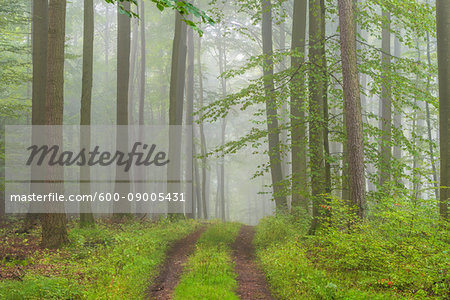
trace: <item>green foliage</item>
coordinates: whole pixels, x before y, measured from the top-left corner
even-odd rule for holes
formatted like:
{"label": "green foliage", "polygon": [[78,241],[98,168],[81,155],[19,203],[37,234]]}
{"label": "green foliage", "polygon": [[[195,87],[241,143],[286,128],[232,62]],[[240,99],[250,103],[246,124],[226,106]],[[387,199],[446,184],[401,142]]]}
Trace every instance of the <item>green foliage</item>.
{"label": "green foliage", "polygon": [[[214,25],[214,20],[210,17],[202,10],[198,8],[190,3],[186,1],[170,0],[151,0],[161,12],[168,8],[176,11],[183,16],[191,15],[197,18],[201,19],[202,22],[210,25]],[[108,3],[114,4],[115,3],[120,3],[119,6],[120,13],[127,15],[130,17],[139,17],[137,14],[130,10],[126,10],[121,3],[124,2],[129,2],[137,6],[138,6],[137,0],[104,0]],[[201,37],[203,32],[196,23],[183,17],[183,21],[189,26],[199,33]]]}
{"label": "green foliage", "polygon": [[[371,216],[367,222],[353,224],[350,228],[337,221],[344,219],[336,208],[338,203],[332,201],[331,206],[334,216],[330,224],[319,231],[316,236],[304,236],[306,226],[285,230],[292,223],[284,216],[270,217],[259,224],[256,239],[257,253],[273,291],[280,299],[301,299],[305,298],[326,299],[430,299],[444,299],[449,296],[450,286],[450,278],[447,271],[450,261],[448,257],[449,241],[448,226],[430,218],[427,223],[422,219],[412,222],[399,221],[405,213],[392,212],[381,219]],[[279,232],[285,236],[281,238],[271,232]],[[269,243],[269,236],[273,236],[273,242]]]}
{"label": "green foliage", "polygon": [[234,293],[237,287],[236,276],[231,256],[231,251],[230,246],[239,231],[240,225],[236,223],[218,223],[205,231],[197,243],[195,253],[190,258],[186,267],[187,271],[183,275],[179,283],[174,292],[174,299],[239,299]]}
{"label": "green foliage", "polygon": [[305,229],[306,229],[309,222],[306,213],[301,213],[299,208],[297,214],[280,214],[276,217],[266,217],[261,219],[257,227],[257,233],[255,236],[254,242],[257,248],[265,248],[275,243],[282,243],[296,234],[300,232],[306,233]]}

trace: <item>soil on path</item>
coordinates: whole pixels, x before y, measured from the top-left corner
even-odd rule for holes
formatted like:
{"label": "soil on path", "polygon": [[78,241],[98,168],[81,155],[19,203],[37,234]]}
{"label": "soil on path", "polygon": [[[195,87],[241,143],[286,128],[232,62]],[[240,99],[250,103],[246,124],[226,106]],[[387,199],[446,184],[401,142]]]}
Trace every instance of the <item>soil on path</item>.
{"label": "soil on path", "polygon": [[267,299],[274,299],[271,295],[263,272],[259,269],[257,264],[255,261],[254,248],[252,243],[255,232],[254,227],[243,225],[236,239],[232,246],[235,264],[235,270],[238,275],[238,282],[239,286],[237,291],[237,295],[244,300]]}
{"label": "soil on path", "polygon": [[170,248],[167,253],[165,261],[158,276],[155,280],[149,291],[149,299],[171,299],[172,294],[174,289],[178,283],[184,268],[184,266],[187,261],[190,254],[194,251],[196,242],[199,238],[206,228],[202,226],[202,228],[175,242]]}

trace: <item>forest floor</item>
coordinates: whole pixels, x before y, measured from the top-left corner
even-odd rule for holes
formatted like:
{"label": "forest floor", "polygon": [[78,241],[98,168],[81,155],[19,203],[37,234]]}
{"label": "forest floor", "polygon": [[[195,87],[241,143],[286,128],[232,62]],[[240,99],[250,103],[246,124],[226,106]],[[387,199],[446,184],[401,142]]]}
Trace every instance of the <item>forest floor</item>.
{"label": "forest floor", "polygon": [[[246,300],[263,299],[269,300],[273,299],[270,292],[264,275],[258,266],[256,262],[255,250],[253,244],[253,240],[255,233],[255,229],[250,226],[242,225],[236,238],[231,246],[233,255],[234,268],[237,275],[237,281],[238,287],[236,293],[240,299]],[[195,232],[176,242],[170,247],[167,253],[165,261],[156,280],[154,282],[150,290],[150,299],[172,299],[174,290],[178,284],[182,275],[189,256],[195,251],[195,244],[205,230],[205,226]]]}
{"label": "forest floor", "polygon": [[173,221],[162,219],[158,222],[137,220],[121,223],[114,223],[107,219],[98,219],[93,228],[81,228],[76,220],[68,223],[70,243],[59,249],[49,250],[40,247],[40,226],[34,228],[29,234],[19,233],[22,221],[14,218],[0,226],[0,299],[162,299],[187,300],[290,299],[450,299],[449,250],[448,227],[432,227],[425,236],[423,230],[414,235],[408,230],[406,235],[395,226],[378,228],[370,224],[362,224],[353,232],[325,231],[315,237],[306,235],[308,222],[291,214],[263,218],[256,227],[233,222],[183,220]]}
{"label": "forest floor", "polygon": [[174,289],[178,283],[184,268],[189,256],[194,251],[196,242],[204,231],[205,227],[202,228],[177,241],[171,246],[166,255],[166,258],[158,276],[151,287],[149,294],[151,299],[170,299]]}
{"label": "forest floor", "polygon": [[238,288],[237,293],[241,299],[245,300],[260,299],[273,299],[270,292],[264,275],[256,263],[255,250],[253,245],[253,241],[255,233],[255,229],[250,226],[243,225],[240,230],[238,235],[232,246],[236,272],[238,275]]}

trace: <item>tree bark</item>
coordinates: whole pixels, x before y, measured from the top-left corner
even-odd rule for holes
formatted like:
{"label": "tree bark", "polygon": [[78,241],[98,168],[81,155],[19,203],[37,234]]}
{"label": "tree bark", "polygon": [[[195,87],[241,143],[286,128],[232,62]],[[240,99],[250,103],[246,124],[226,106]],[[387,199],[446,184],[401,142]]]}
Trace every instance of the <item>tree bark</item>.
{"label": "tree bark", "polygon": [[306,132],[305,111],[304,104],[306,96],[305,87],[305,79],[303,70],[305,59],[306,18],[307,0],[294,0],[294,6],[292,30],[292,40],[291,45],[292,51],[296,53],[291,56],[291,66],[295,73],[292,79],[290,111],[291,117],[291,145],[292,167],[292,206],[299,206],[308,211],[308,203],[306,195],[307,191],[307,179],[306,171],[307,167],[306,154],[306,147],[307,141]]}
{"label": "tree bark", "polygon": [[[194,43],[194,39],[193,30],[190,26],[187,30],[187,67],[186,90],[186,126],[193,126],[194,100],[194,60],[195,56]],[[195,206],[196,200],[194,197],[192,200],[192,212],[187,214],[188,218],[195,218]],[[186,172],[194,178],[193,165],[188,163]],[[192,146],[194,143],[193,134],[194,132],[192,128]],[[197,160],[193,152],[193,160]],[[197,197],[200,195],[196,195]]]}
{"label": "tree bark", "polygon": [[320,0],[309,0],[309,59],[310,63],[309,80],[309,89],[310,97],[309,116],[310,120],[309,133],[310,157],[311,183],[311,189],[313,205],[313,218],[309,232],[309,234],[314,234],[320,224],[321,211],[318,209],[323,201],[323,194],[325,194],[324,151],[323,112],[323,69],[324,65],[321,46],[322,41],[322,12]]}
{"label": "tree bark", "polygon": [[272,35],[272,8],[270,0],[262,0],[262,27],[263,53],[265,57],[263,70],[264,76],[264,84],[266,100],[266,111],[268,131],[269,149],[269,157],[272,181],[273,191],[277,210],[281,211],[287,207],[286,198],[282,194],[282,188],[281,183],[282,179],[281,160],[279,148],[279,131],[277,115],[276,99],[274,99],[273,92],[274,88],[273,75],[273,62],[271,56],[273,54]]}
{"label": "tree bark", "polygon": [[[123,125],[128,125],[128,100],[130,65],[130,38],[131,24],[130,19],[126,14],[121,14],[118,7],[117,17],[118,21],[117,59],[117,97],[116,118],[117,122],[116,139],[116,145],[117,149],[124,152],[128,152],[128,128]],[[116,167],[116,172],[115,193],[119,193],[121,196],[126,196],[130,190],[130,178],[129,173],[124,171],[122,167]],[[131,207],[128,201],[121,199],[119,201],[114,203],[114,218],[118,220],[128,215]],[[123,6],[125,10],[130,10],[130,2],[123,2]]]}
{"label": "tree bark", "polygon": [[439,110],[440,122],[439,126],[440,130],[441,167],[440,186],[441,186],[439,208],[440,215],[444,220],[448,220],[448,209],[450,198],[450,84],[450,55],[449,51],[450,47],[450,2],[447,0],[436,0],[437,24],[437,35],[439,88]]}
{"label": "tree bark", "polygon": [[[91,117],[91,106],[93,77],[93,52],[94,30],[94,5],[93,0],[84,0],[84,7],[83,50],[82,91],[80,113],[80,123],[81,127],[80,132],[80,149],[90,149],[91,137],[90,133]],[[94,223],[94,218],[92,212],[90,202],[80,202],[80,226],[85,227],[92,226]],[[84,182],[80,182],[80,192],[82,195],[86,195],[90,194],[90,166],[82,166],[80,169],[80,179]]]}
{"label": "tree bark", "polygon": [[[220,217],[223,222],[226,218],[225,209],[225,164],[224,153],[223,149],[225,144],[225,139],[226,127],[227,121],[225,116],[221,124],[221,143],[222,151],[221,156],[219,161],[220,173],[219,189],[220,191]],[[226,53],[226,49],[221,31],[219,26],[218,35],[218,39],[219,71],[222,75],[227,69]],[[222,96],[223,100],[227,95],[227,85],[226,78],[221,77],[221,84]]]}
{"label": "tree bark", "polygon": [[[432,142],[433,140],[432,133],[431,120],[429,104],[428,102],[425,103],[426,109],[426,113],[427,131],[429,143],[430,159],[433,174],[433,183],[436,200],[440,199],[439,198],[439,186],[438,181],[436,164],[434,154],[434,150]],[[430,35],[431,34],[427,33],[427,61],[429,66],[431,67],[431,62]],[[432,76],[428,75],[427,82],[427,92],[430,92],[430,85],[431,77]]]}
{"label": "tree bark", "polygon": [[[48,35],[47,58],[46,94],[45,101],[45,125],[63,125],[64,93],[64,52],[65,30],[66,0],[50,0],[48,7]],[[68,241],[66,225],[66,217],[65,213],[61,213],[64,209],[64,204],[60,202],[48,204],[49,213],[40,214],[40,218],[42,227],[42,246],[48,248],[55,248],[59,247]],[[45,176],[47,181],[46,186],[46,192],[62,192],[63,187],[61,183],[52,183],[53,180],[62,178],[63,172],[63,168],[50,168]],[[62,129],[56,129],[49,137],[49,142],[57,145],[62,142]]]}
{"label": "tree bark", "polygon": [[[170,84],[170,91],[169,96],[170,100],[169,115],[169,125],[182,125],[183,105],[185,80],[186,62],[186,25],[182,20],[182,16],[177,12],[175,12],[175,32],[173,42]],[[167,180],[173,180],[180,177],[181,171],[181,163],[180,159],[181,153],[181,134],[172,127],[169,128],[169,155],[170,163],[167,170]],[[180,203],[173,202],[169,202],[168,206],[169,212],[174,218],[175,215],[174,211],[181,211]],[[172,190],[169,184],[168,193],[177,192]]]}
{"label": "tree bark", "polygon": [[[402,113],[401,109],[395,109],[394,112],[394,128],[397,130],[401,130],[402,117]],[[396,60],[399,61],[402,53],[401,44],[400,40],[396,37],[394,39],[394,55]],[[402,152],[401,145],[394,145],[393,150],[393,157],[398,160],[400,160],[402,156]]]}
{"label": "tree bark", "polygon": [[[32,65],[33,69],[32,86],[32,125],[45,125],[45,103],[46,93],[45,89],[46,85],[47,67],[48,21],[48,0],[33,0],[32,25]],[[29,232],[39,219],[39,214],[32,213],[33,209],[31,207],[28,214],[27,214],[25,219],[24,226],[18,231],[25,233]],[[38,184],[31,182],[31,193],[39,193],[40,184]],[[32,129],[32,138],[33,144],[37,144],[40,141],[34,129]],[[39,170],[32,166],[31,169],[31,178],[37,178]],[[34,204],[31,202],[30,206]]]}
{"label": "tree bark", "polygon": [[349,157],[351,157],[348,162],[349,177],[350,197],[351,202],[354,209],[359,218],[364,218],[365,194],[365,184],[364,163],[362,122],[361,107],[357,62],[353,5],[352,0],[338,0],[340,32],[341,54],[343,73],[344,107],[344,113],[346,116],[346,130],[348,150]]}
{"label": "tree bark", "polygon": [[[201,148],[200,148],[202,159],[202,181],[201,185],[202,189],[201,194],[201,203],[199,203],[199,213],[204,219],[208,219],[207,208],[207,200],[208,202],[206,189],[207,181],[207,160],[206,156],[207,150],[206,139],[204,129],[203,121],[201,121],[199,125],[200,137]],[[197,62],[198,66],[199,86],[199,108],[203,108],[203,78],[201,60],[201,39],[202,38],[198,37]],[[200,111],[199,115],[199,119],[202,120],[202,112]]]}
{"label": "tree bark", "polygon": [[[144,112],[145,95],[146,87],[146,50],[145,21],[145,8],[143,0],[141,0],[139,4],[140,10],[139,9],[140,21],[140,74],[139,95],[138,118],[138,140],[143,142],[144,136],[144,127],[145,123]],[[137,183],[137,190],[142,193],[145,192],[146,180],[146,176],[144,168],[137,168],[137,174],[139,183]],[[145,215],[141,213],[143,210],[141,207],[145,204],[141,202],[137,203],[138,215],[143,216]]]}
{"label": "tree bark", "polygon": [[384,10],[383,10],[382,15],[385,22],[382,31],[382,67],[383,71],[382,80],[382,87],[380,103],[381,107],[380,126],[382,133],[380,144],[379,183],[382,188],[385,183],[390,181],[391,171],[391,158],[392,154],[391,145],[392,139],[391,135],[392,117],[391,91],[388,73],[389,73],[391,60],[391,49],[390,20],[390,13]]}
{"label": "tree bark", "polygon": [[321,47],[322,73],[321,77],[323,82],[322,85],[323,109],[323,117],[324,151],[325,157],[324,161],[325,169],[325,192],[329,198],[331,195],[331,168],[329,160],[330,160],[329,134],[328,125],[329,121],[328,100],[328,76],[326,52],[326,9],[324,0],[320,0],[321,12]]}

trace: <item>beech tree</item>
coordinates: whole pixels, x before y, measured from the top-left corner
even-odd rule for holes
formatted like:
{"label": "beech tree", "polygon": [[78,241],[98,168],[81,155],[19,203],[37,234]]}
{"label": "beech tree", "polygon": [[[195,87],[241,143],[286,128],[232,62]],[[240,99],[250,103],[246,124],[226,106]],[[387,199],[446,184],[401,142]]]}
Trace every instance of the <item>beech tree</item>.
{"label": "beech tree", "polygon": [[281,182],[283,178],[282,176],[281,159],[279,148],[280,139],[279,136],[279,129],[278,125],[276,101],[273,96],[274,85],[273,78],[273,61],[271,57],[273,53],[272,36],[272,8],[270,0],[262,0],[262,36],[264,60],[264,66],[263,66],[266,109],[266,113],[268,133],[269,160],[273,189],[277,210],[282,210],[287,206],[286,199],[282,194]]}
{"label": "beech tree", "polygon": [[[182,125],[183,109],[185,82],[186,59],[187,49],[186,40],[187,30],[186,25],[183,21],[180,13],[175,12],[175,31],[173,41],[169,98],[169,125]],[[181,150],[181,133],[172,127],[169,130],[169,157],[171,161],[167,169],[167,180],[173,180],[181,175],[181,164],[180,160]],[[173,213],[175,211],[180,209],[180,203],[169,202],[169,213]],[[169,185],[168,192],[171,192]]]}
{"label": "beech tree", "polygon": [[[83,39],[83,62],[82,85],[82,89],[80,113],[80,124],[82,127],[80,131],[80,148],[90,149],[91,139],[90,131],[91,119],[92,84],[93,78],[93,53],[94,31],[94,5],[93,0],[84,0],[84,16]],[[81,202],[80,207],[82,211],[80,215],[80,226],[91,226],[94,222],[94,218],[91,210],[91,206],[89,202]],[[84,181],[80,183],[80,190],[81,194],[86,195],[90,194],[90,170],[89,166],[82,166],[80,169],[80,177]]]}
{"label": "beech tree", "polygon": [[356,36],[355,32],[353,2],[352,0],[338,0],[339,15],[340,35],[343,80],[344,102],[344,111],[346,122],[345,126],[346,130],[347,145],[349,159],[348,165],[350,196],[351,203],[356,209],[356,213],[360,218],[364,218],[365,192],[365,183],[364,164],[362,122],[359,80],[357,68],[356,42]]}
{"label": "beech tree", "polygon": [[450,57],[449,53],[450,47],[450,2],[446,0],[436,0],[436,7],[437,28],[438,58],[439,92],[439,113],[440,121],[439,125],[440,131],[440,153],[441,157],[440,178],[440,201],[439,208],[440,214],[443,219],[448,219],[448,207],[450,199],[450,113]]}
{"label": "beech tree", "polygon": [[307,198],[305,194],[307,190],[307,179],[306,175],[307,170],[306,153],[306,128],[305,111],[306,90],[304,73],[305,55],[306,22],[307,0],[295,0],[294,5],[292,29],[292,37],[291,48],[294,54],[291,57],[291,66],[295,72],[292,80],[290,109],[291,119],[291,142],[292,164],[292,206],[301,206],[307,210],[308,206]]}
{"label": "beech tree", "polygon": [[[117,149],[127,149],[128,145],[128,128],[119,126],[124,125],[128,125],[128,100],[130,65],[130,36],[131,26],[130,17],[122,12],[118,5],[117,11],[118,25],[117,54],[117,95],[116,118],[118,126],[116,130],[116,145]],[[130,180],[129,173],[124,171],[122,167],[116,167],[116,175],[115,192],[125,196],[130,191],[129,180]],[[114,203],[114,215],[117,219],[125,216],[124,212],[129,210],[131,204],[127,201],[119,201]],[[130,2],[124,2],[123,5],[124,9],[128,11],[130,10]]]}
{"label": "beech tree", "polygon": [[383,78],[380,102],[380,128],[382,132],[382,136],[380,142],[380,153],[379,176],[379,183],[381,187],[390,180],[391,171],[390,170],[391,166],[392,148],[391,144],[392,138],[391,136],[392,132],[392,115],[391,92],[391,83],[387,80],[390,69],[391,59],[391,38],[390,27],[391,17],[389,11],[383,10],[382,15],[383,19],[382,40],[382,60]]}
{"label": "beech tree", "polygon": [[[48,6],[48,35],[47,58],[46,94],[45,101],[45,125],[63,125],[64,96],[64,52],[65,30],[66,0],[50,0]],[[60,246],[68,241],[66,225],[66,214],[61,212],[64,211],[64,204],[60,202],[57,202],[46,205],[51,212],[42,214],[40,216],[42,228],[42,247],[55,248]],[[62,178],[63,172],[63,168],[51,168],[46,175],[46,180],[51,180],[46,183],[47,192],[61,192],[62,187],[61,183],[51,183],[54,178]],[[49,138],[56,143],[61,143],[62,139],[62,131],[56,129]]]}
{"label": "beech tree", "polygon": [[323,77],[324,59],[321,43],[323,43],[322,24],[322,12],[320,0],[309,0],[309,61],[310,65],[309,72],[309,95],[310,99],[309,106],[309,140],[310,158],[311,180],[311,190],[313,205],[313,220],[309,232],[310,234],[314,234],[319,225],[321,216],[319,208],[323,201],[323,196],[325,193],[325,175],[324,152],[324,129],[323,127],[324,113]]}

